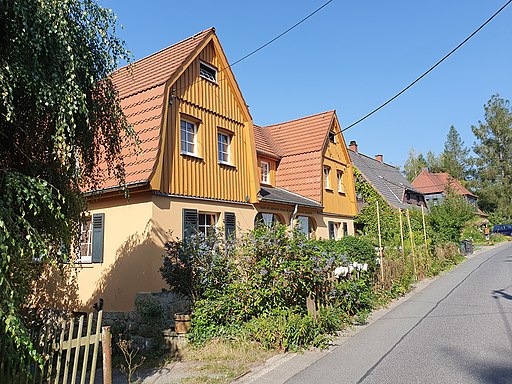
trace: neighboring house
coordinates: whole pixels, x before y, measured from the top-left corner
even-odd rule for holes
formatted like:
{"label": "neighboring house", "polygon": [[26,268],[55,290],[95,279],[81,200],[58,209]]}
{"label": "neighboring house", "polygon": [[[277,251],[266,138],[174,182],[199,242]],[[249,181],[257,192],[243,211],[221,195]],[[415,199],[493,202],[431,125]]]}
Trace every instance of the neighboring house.
{"label": "neighboring house", "polygon": [[260,202],[256,207],[259,213],[257,219],[279,221],[288,224],[295,219],[299,221],[304,232],[315,238],[335,239],[354,234],[353,219],[357,212],[352,166],[335,111],[330,111],[287,122],[264,127],[254,126],[258,165],[261,177]]}
{"label": "neighboring house", "polygon": [[452,177],[447,173],[432,173],[425,169],[423,169],[419,175],[415,179],[411,184],[425,195],[426,200],[429,205],[437,205],[441,203],[445,196],[448,189],[459,195],[464,196],[467,201],[474,206],[477,207],[477,196],[472,193],[468,190],[456,179]]}
{"label": "neighboring house", "polygon": [[222,228],[227,235],[252,229],[256,223],[278,220],[291,225],[298,222],[313,236],[324,238],[353,234],[353,216],[357,213],[351,164],[335,113],[330,112],[270,127],[257,127],[255,136],[253,121],[213,27],[116,71],[113,76],[128,121],[139,135],[139,150],[133,146],[123,149],[129,199],[125,199],[123,190],[114,178],[105,178],[99,190],[88,192],[90,218],[82,227],[75,280],[77,309],[88,309],[102,297],[105,309],[111,311],[132,311],[137,292],[159,291],[166,286],[159,273],[165,242],[172,238],[185,237],[194,230],[206,233],[212,228]]}
{"label": "neighboring house", "polygon": [[[358,146],[355,141],[351,141],[349,147],[350,158],[355,168],[360,172],[362,176],[385,200],[390,206],[396,209],[406,209],[421,206],[426,206],[426,202],[423,194],[408,181],[402,174],[398,168],[384,162],[382,155],[376,155],[374,159],[358,152]],[[358,207],[361,208],[364,202],[358,197]]]}

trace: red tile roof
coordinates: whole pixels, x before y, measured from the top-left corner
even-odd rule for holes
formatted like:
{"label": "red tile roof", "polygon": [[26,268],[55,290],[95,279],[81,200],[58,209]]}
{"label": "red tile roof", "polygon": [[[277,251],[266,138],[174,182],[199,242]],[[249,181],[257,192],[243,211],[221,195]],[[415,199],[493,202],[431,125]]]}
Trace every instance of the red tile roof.
{"label": "red tile roof", "polygon": [[[138,136],[140,149],[138,151],[132,143],[125,145],[122,150],[125,166],[125,180],[127,184],[131,184],[149,180],[157,161],[160,145],[161,130],[163,123],[165,92],[165,84],[173,75],[179,71],[202,42],[214,33],[214,29],[210,28],[158,52],[120,69],[113,73],[113,81],[119,93],[121,104],[128,121],[133,127]],[[101,184],[101,188],[115,187],[119,184],[114,177],[106,177]]]}
{"label": "red tile roof", "polygon": [[281,157],[276,174],[276,186],[301,195],[321,203],[322,160],[324,145],[330,127],[335,116],[335,111],[329,111],[318,114],[274,125],[262,127],[255,127],[255,142],[258,153],[265,154],[273,154]]}
{"label": "red tile roof", "polygon": [[426,170],[422,170],[421,172],[412,183],[412,184],[416,189],[425,194],[442,193],[446,190],[447,186],[453,189],[454,192],[461,195],[465,195],[469,196],[476,197],[476,196],[468,190],[457,180],[453,178],[447,173],[431,173]]}

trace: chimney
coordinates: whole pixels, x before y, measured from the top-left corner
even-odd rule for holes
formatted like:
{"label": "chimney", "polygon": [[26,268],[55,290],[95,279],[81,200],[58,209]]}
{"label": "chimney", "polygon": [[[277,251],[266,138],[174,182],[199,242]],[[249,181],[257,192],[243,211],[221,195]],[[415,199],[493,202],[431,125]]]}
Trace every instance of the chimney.
{"label": "chimney", "polygon": [[383,163],[383,155],[381,154],[377,154],[376,156],[375,154],[375,159],[380,162]]}
{"label": "chimney", "polygon": [[357,141],[351,140],[353,141],[350,141],[349,145],[349,149],[357,153],[358,153],[358,146],[356,142]]}

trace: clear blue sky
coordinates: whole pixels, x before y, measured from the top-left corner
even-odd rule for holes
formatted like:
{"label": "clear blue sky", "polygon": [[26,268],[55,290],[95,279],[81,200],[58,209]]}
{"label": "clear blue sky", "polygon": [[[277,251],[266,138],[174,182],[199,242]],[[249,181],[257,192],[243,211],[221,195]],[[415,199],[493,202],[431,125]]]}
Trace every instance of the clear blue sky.
{"label": "clear blue sky", "polygon": [[[342,128],[349,125],[395,94],[452,49],[504,4],[507,0],[433,0],[422,2],[408,0],[374,1],[336,0],[297,28],[258,53],[232,68],[256,124],[265,125],[289,120],[336,108]],[[423,154],[432,149],[438,155],[442,150],[450,125],[454,125],[469,148],[475,141],[470,128],[484,118],[483,106],[492,95],[498,93],[505,99],[512,100],[512,4],[495,19],[432,73],[390,105],[344,134],[346,142],[357,140],[360,152],[372,156],[381,152],[385,161],[402,167],[412,146]],[[184,39],[204,29],[214,26],[229,61],[233,62],[276,36],[327,1],[325,0],[299,1],[295,0],[223,1],[143,1],[101,0],[100,5],[113,9],[124,29],[119,32],[136,60]]]}

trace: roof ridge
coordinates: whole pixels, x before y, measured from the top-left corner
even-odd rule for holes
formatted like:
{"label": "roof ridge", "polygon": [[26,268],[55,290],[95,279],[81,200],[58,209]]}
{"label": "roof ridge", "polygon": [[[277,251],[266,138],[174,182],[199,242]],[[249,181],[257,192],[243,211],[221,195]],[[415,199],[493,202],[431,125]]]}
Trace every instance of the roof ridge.
{"label": "roof ridge", "polygon": [[378,160],[363,153],[358,152],[354,151],[348,147],[347,146],[347,150],[360,156],[363,156],[375,162],[388,166],[392,168],[397,169],[397,167],[391,164],[387,163],[383,161],[382,162]]}
{"label": "roof ridge", "polygon": [[259,127],[263,128],[272,127],[295,122],[306,119],[318,116],[324,114],[330,114],[335,113],[336,110],[334,109],[332,110],[326,111],[302,117],[277,123],[263,126],[260,125]]}
{"label": "roof ridge", "polygon": [[193,39],[206,32],[212,31],[215,32],[215,27],[211,27],[209,28],[201,31],[180,41],[159,50],[141,58],[137,60],[130,64],[125,65],[115,70],[112,74],[114,74],[123,69],[140,62],[150,58],[176,46],[185,42],[188,40]]}

